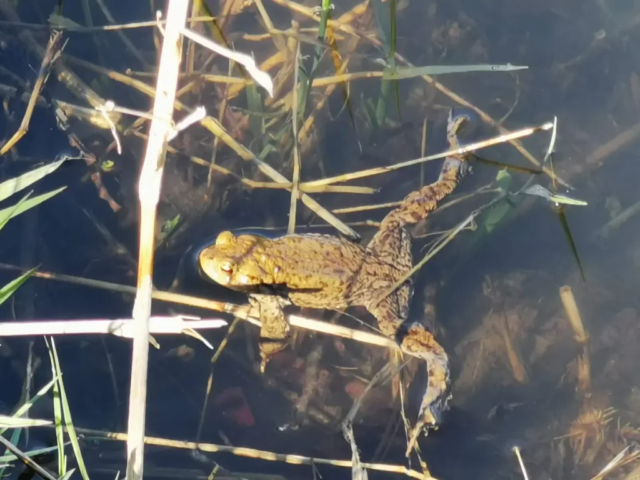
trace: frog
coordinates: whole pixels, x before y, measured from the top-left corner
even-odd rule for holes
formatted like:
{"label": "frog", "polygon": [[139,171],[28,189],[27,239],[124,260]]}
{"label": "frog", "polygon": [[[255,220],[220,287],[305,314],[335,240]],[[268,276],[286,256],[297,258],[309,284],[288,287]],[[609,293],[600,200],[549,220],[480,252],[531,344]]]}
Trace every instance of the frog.
{"label": "frog", "polygon": [[[395,340],[403,352],[426,361],[428,380],[419,411],[419,425],[438,426],[444,411],[448,409],[450,382],[449,359],[444,349],[421,323],[407,321],[413,290],[413,283],[409,273],[413,266],[409,226],[418,223],[436,209],[440,201],[455,189],[468,167],[467,154],[453,154],[445,158],[437,181],[408,194],[401,203],[384,217],[377,231],[366,246],[341,237],[315,233],[291,234],[273,238],[252,234],[235,235],[232,231],[221,231],[214,244],[200,250],[198,261],[203,274],[216,283],[248,294],[249,301],[261,320],[260,349],[263,372],[269,359],[287,347],[291,329],[283,312],[286,306],[343,311],[348,307],[363,306],[376,320],[381,333]],[[450,109],[447,126],[447,139],[451,150],[459,149],[458,131],[470,118],[469,114],[457,113]]]}

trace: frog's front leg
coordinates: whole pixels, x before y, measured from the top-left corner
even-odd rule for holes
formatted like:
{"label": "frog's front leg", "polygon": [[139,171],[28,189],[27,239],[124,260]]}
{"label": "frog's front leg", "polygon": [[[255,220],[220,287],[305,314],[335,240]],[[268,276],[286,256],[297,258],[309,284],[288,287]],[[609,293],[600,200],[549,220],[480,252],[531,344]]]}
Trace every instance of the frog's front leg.
{"label": "frog's front leg", "polygon": [[260,331],[259,344],[262,361],[261,364],[261,371],[264,372],[267,363],[273,356],[287,347],[290,335],[290,327],[284,314],[283,307],[288,303],[278,296],[258,294],[253,294],[249,296],[249,301],[252,306],[258,310],[259,315],[262,326]]}
{"label": "frog's front leg", "polygon": [[435,426],[439,424],[443,413],[448,407],[450,380],[449,359],[443,348],[427,330],[420,323],[407,328],[402,315],[406,302],[397,298],[402,289],[398,292],[390,295],[376,305],[372,304],[366,306],[370,313],[376,317],[380,329],[384,335],[396,339],[402,351],[407,354],[425,360],[428,377],[427,387],[422,399],[419,413],[419,417],[411,439],[410,448],[415,441],[423,426]]}

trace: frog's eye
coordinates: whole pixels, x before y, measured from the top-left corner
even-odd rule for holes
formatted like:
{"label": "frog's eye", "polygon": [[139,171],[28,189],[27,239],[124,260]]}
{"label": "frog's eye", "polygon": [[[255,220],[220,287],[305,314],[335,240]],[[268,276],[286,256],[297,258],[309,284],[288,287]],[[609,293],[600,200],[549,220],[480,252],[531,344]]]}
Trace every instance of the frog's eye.
{"label": "frog's eye", "polygon": [[230,245],[234,243],[236,238],[232,232],[228,231],[224,231],[219,234],[216,240],[216,244],[217,246],[224,245]]}
{"label": "frog's eye", "polygon": [[231,263],[227,262],[226,262],[222,264],[221,263],[220,269],[224,272],[228,274],[233,274],[233,267]]}

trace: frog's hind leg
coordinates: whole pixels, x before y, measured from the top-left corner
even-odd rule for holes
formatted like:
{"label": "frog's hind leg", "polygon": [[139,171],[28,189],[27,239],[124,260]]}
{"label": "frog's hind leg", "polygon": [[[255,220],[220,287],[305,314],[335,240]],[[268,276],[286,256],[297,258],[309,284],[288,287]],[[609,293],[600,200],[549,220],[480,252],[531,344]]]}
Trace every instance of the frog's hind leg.
{"label": "frog's hind leg", "polygon": [[404,322],[401,313],[403,301],[398,299],[396,294],[392,294],[375,305],[366,305],[368,311],[377,318],[379,327],[383,334],[396,340],[404,353],[417,357],[425,361],[428,375],[427,387],[422,399],[417,423],[412,433],[407,454],[411,451],[413,445],[424,426],[435,426],[439,424],[443,413],[448,407],[450,380],[449,359],[443,348],[427,330],[420,323],[409,326]]}
{"label": "frog's hind leg", "polygon": [[286,301],[279,297],[271,295],[252,294],[249,298],[250,304],[258,310],[261,323],[261,328],[259,340],[259,346],[262,360],[261,365],[261,371],[264,372],[267,363],[273,356],[283,350],[288,346],[290,335],[290,328],[283,311]]}
{"label": "frog's hind leg", "polygon": [[[432,212],[436,210],[440,201],[455,190],[460,179],[467,171],[466,155],[457,154],[446,157],[443,163],[439,177],[436,181],[419,189],[407,195],[399,206],[388,213],[381,223],[379,230],[368,245],[369,250],[380,259],[393,261],[396,256],[399,245],[399,234],[404,233],[404,227],[415,224],[424,219]],[[469,120],[469,115],[460,115],[454,116],[450,114],[447,130],[447,135],[451,150],[460,146],[457,136],[458,131],[464,123]]]}

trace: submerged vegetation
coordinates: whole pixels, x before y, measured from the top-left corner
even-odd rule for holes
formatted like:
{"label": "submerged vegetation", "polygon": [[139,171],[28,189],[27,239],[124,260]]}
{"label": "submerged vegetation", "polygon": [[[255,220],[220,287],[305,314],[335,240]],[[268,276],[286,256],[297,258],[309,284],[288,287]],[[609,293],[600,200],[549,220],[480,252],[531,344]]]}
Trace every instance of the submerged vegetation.
{"label": "submerged vegetation", "polygon": [[[619,272],[638,263],[633,241],[621,246],[619,231],[633,232],[637,203],[633,168],[616,175],[608,162],[625,154],[640,132],[635,120],[640,103],[640,84],[623,47],[637,38],[634,8],[605,2],[526,5],[389,0],[295,2],[288,0],[174,0],[146,3],[88,0],[80,2],[0,0],[0,94],[3,98],[0,149],[0,201],[35,184],[46,191],[0,210],[1,270],[12,276],[1,289],[0,358],[0,478],[143,478],[287,479],[302,478],[633,479],[640,467],[637,344],[640,321],[636,294]],[[342,252],[330,261],[307,256],[309,245],[289,248],[280,260],[265,246],[307,232],[321,235]],[[261,256],[212,257],[213,271],[198,262],[222,231],[220,239],[252,239]],[[451,196],[459,177],[440,192],[452,164],[468,174]],[[365,277],[357,255],[375,257],[378,274]],[[595,78],[602,84],[613,83],[611,98],[593,94]],[[363,278],[355,295],[345,294],[344,279]],[[416,297],[409,303],[408,280],[415,286]],[[596,250],[612,261],[594,261]],[[63,176],[66,187],[51,187]]]}

